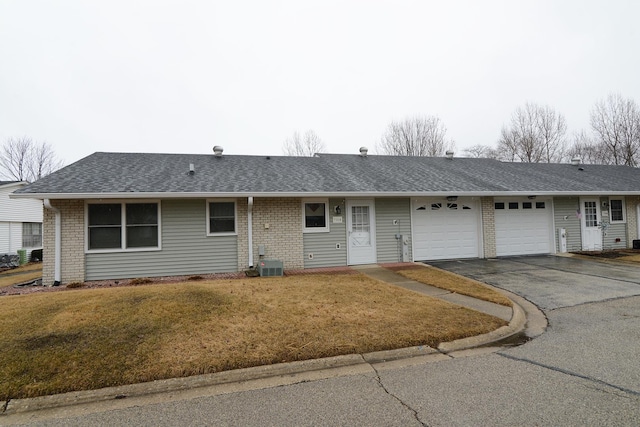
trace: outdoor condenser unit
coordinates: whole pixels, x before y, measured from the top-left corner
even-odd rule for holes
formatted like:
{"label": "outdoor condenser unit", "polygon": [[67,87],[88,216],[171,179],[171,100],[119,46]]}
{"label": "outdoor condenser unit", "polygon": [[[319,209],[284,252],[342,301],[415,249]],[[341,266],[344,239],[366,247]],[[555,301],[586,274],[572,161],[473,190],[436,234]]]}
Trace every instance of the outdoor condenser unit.
{"label": "outdoor condenser unit", "polygon": [[260,260],[258,266],[258,271],[260,275],[264,277],[275,276],[283,276],[283,262],[275,260]]}

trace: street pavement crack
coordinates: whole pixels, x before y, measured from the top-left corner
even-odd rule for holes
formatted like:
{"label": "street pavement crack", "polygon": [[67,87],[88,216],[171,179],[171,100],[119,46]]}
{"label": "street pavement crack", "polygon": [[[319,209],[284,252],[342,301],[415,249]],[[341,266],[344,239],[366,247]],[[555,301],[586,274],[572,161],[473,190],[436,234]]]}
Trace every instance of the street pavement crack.
{"label": "street pavement crack", "polygon": [[567,375],[589,381],[599,385],[611,388],[636,396],[640,396],[640,392],[613,384],[591,377],[574,372],[561,368],[545,364],[528,359],[515,357],[504,353],[498,352],[498,355],[511,360],[527,363],[547,369]]}
{"label": "street pavement crack", "polygon": [[404,407],[412,413],[417,422],[424,427],[429,427],[428,425],[420,420],[417,410],[414,409],[407,404],[401,399],[397,396],[389,391],[383,383],[379,373],[377,369],[371,364],[369,364],[375,373],[375,379],[384,392],[396,400]]}

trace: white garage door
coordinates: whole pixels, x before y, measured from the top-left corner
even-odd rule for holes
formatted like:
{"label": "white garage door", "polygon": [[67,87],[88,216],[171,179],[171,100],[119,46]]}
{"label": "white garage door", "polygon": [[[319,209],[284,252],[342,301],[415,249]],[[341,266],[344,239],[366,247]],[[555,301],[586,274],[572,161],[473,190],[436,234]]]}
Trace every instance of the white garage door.
{"label": "white garage door", "polygon": [[479,257],[479,231],[480,211],[478,201],[471,199],[460,198],[454,201],[449,201],[441,199],[414,199],[412,206],[413,244],[414,260],[429,260]]}
{"label": "white garage door", "polygon": [[510,199],[495,199],[494,205],[496,236],[496,252],[498,256],[538,254],[553,253],[553,249],[552,202],[548,200]]}

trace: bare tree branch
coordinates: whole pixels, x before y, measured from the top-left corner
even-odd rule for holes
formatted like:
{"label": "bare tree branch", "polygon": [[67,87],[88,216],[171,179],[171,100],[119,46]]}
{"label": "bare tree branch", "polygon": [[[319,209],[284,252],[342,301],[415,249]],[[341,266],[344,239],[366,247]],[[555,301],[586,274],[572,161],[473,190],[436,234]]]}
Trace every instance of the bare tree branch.
{"label": "bare tree branch", "polygon": [[446,139],[446,128],[439,118],[435,116],[429,116],[408,118],[402,121],[394,121],[389,124],[377,147],[378,151],[382,154],[392,155],[415,156],[439,156],[444,154],[447,149],[452,149],[454,145],[453,141]]}
{"label": "bare tree branch", "polygon": [[326,148],[325,144],[313,130],[307,130],[302,137],[296,130],[290,139],[289,137],[283,144],[283,151],[286,156],[295,156],[310,157],[317,153],[325,152]]}
{"label": "bare tree branch", "polygon": [[7,179],[32,182],[37,180],[49,174],[63,166],[63,162],[57,158],[51,145],[45,142],[39,143],[34,142],[31,138],[25,137],[19,138],[9,138],[4,144],[0,153],[0,175]]}
{"label": "bare tree branch", "polygon": [[619,94],[611,94],[604,100],[597,102],[591,112],[591,127],[594,133],[595,144],[599,145],[603,153],[602,158],[603,162],[619,165],[637,166],[640,162],[640,108],[633,99],[625,99]]}
{"label": "bare tree branch", "polygon": [[486,145],[481,145],[479,144],[462,150],[466,157],[475,158],[484,158],[497,159],[498,155],[497,150],[491,147]]}
{"label": "bare tree branch", "polygon": [[555,112],[550,106],[541,106],[527,102],[524,107],[517,108],[513,114],[509,126],[503,127],[498,145],[498,153],[501,160],[536,163],[543,162],[561,162],[565,156],[566,141],[565,136],[567,129],[566,121],[563,115]]}

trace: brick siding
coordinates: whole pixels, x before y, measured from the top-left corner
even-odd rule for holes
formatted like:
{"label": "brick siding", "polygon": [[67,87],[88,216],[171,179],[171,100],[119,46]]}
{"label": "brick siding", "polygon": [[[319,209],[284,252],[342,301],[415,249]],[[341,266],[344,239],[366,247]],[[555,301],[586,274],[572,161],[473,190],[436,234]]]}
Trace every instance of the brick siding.
{"label": "brick siding", "polygon": [[484,258],[492,258],[496,257],[495,221],[494,206],[494,197],[482,197],[481,200],[483,242],[483,246]]}
{"label": "brick siding", "polygon": [[[302,212],[301,198],[254,198],[252,227],[253,231],[253,250],[255,266],[259,260],[258,245],[265,245],[265,254],[264,259],[274,259],[283,261],[285,269],[297,269],[304,268],[303,251]],[[246,219],[245,220],[245,235],[241,237],[239,232],[239,265],[243,266],[247,264],[248,255],[246,251]],[[241,239],[245,240],[245,244],[240,251]]]}
{"label": "brick siding", "polygon": [[[81,282],[85,281],[84,224],[84,202],[80,200],[56,200],[51,202],[52,206],[58,208],[61,212],[61,283],[68,283],[77,281]],[[55,213],[43,207],[43,284],[48,285],[54,283],[55,255]]]}
{"label": "brick siding", "polygon": [[626,209],[627,231],[627,247],[632,248],[633,244],[633,240],[638,240],[638,227],[637,210],[637,206],[640,201],[640,198],[636,196],[627,196],[625,201]]}

